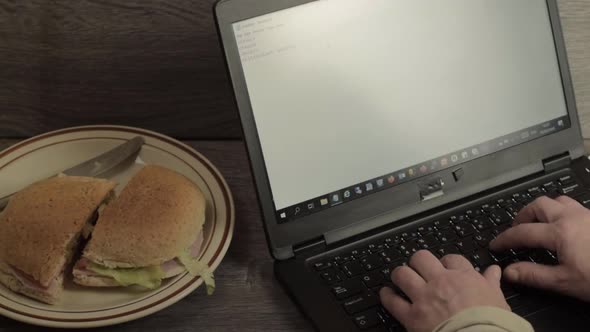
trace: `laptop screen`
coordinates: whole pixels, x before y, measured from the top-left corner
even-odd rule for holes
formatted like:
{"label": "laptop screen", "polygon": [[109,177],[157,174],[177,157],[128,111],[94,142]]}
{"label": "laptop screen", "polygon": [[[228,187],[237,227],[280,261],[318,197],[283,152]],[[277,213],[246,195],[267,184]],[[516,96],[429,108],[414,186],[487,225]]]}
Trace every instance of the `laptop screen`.
{"label": "laptop screen", "polygon": [[282,224],[459,164],[566,128],[570,126],[546,0],[320,0],[235,23],[233,27],[274,201],[277,219]]}

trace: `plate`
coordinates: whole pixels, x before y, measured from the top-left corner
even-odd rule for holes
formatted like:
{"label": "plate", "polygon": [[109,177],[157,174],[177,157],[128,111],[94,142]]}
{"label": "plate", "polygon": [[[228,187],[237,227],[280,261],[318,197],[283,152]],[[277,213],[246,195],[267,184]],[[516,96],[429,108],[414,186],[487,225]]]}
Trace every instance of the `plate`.
{"label": "plate", "polygon": [[[204,228],[205,239],[200,259],[208,264],[213,271],[217,268],[226,253],[232,238],[234,226],[234,205],[230,190],[220,173],[207,159],[190,147],[164,135],[142,129],[116,126],[86,126],[65,129],[45,134],[29,139],[0,152],[0,197],[20,189],[38,180],[43,179],[109,150],[138,135],[143,136],[146,141],[138,158],[146,164],[155,164],[170,168],[188,177],[199,187],[206,197],[206,222]],[[85,328],[112,325],[134,320],[151,314],[170,306],[188,295],[204,283],[201,278],[185,273],[163,282],[161,287],[155,290],[141,291],[119,288],[86,288],[66,281],[62,302],[57,305],[47,305],[14,293],[0,285],[0,314],[22,322],[49,327],[74,328]],[[128,169],[119,173],[115,172],[112,177],[124,184],[130,175]],[[203,293],[196,296],[208,296]]]}

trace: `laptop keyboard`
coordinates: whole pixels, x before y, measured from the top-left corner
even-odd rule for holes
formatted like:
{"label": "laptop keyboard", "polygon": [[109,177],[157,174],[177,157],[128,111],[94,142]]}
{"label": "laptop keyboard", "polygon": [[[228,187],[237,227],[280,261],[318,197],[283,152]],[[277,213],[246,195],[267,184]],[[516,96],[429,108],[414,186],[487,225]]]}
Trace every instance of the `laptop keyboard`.
{"label": "laptop keyboard", "polygon": [[[585,191],[572,175],[565,175],[504,197],[425,223],[412,229],[386,235],[354,249],[312,263],[312,267],[345,311],[360,330],[391,331],[406,331],[381,305],[378,294],[381,287],[388,286],[398,290],[391,282],[390,273],[395,267],[407,264],[410,257],[419,250],[426,249],[439,258],[449,254],[460,254],[467,258],[478,271],[483,271],[492,264],[499,264],[502,268],[517,261],[529,261],[542,264],[554,265],[558,263],[555,253],[544,249],[533,249],[511,250],[499,253],[488,250],[488,243],[500,233],[509,228],[515,215],[525,206],[536,198],[544,195],[554,198],[564,194],[576,199],[586,207],[590,207],[590,193]],[[502,284],[503,293],[514,312],[520,315],[527,315],[550,305],[545,296],[530,296],[527,290],[514,285]]]}

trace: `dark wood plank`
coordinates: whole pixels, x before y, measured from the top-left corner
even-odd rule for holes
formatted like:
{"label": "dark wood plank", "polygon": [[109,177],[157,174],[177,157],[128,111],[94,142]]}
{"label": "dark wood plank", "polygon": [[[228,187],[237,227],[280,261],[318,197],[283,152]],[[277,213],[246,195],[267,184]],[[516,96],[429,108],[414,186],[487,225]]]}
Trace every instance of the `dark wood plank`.
{"label": "dark wood plank", "polygon": [[[118,326],[99,329],[97,331],[127,331],[131,332],[148,331],[258,331],[262,330],[277,331],[312,331],[311,327],[287,296],[274,277],[272,261],[269,255],[244,146],[241,141],[226,141],[222,142],[189,142],[189,144],[210,159],[221,171],[230,185],[236,204],[236,227],[233,240],[226,257],[216,272],[217,289],[213,296],[207,297],[202,289],[169,308],[143,319]],[[45,331],[46,329],[26,325],[0,316],[0,331]],[[15,141],[0,140],[0,149],[4,148]]]}
{"label": "dark wood plank", "polygon": [[0,111],[0,137],[28,137],[54,129],[77,125],[105,123],[137,126],[162,132],[180,138],[239,138],[241,133],[213,20],[212,8],[215,0],[132,0],[123,2],[111,0],[65,0],[61,1],[35,0],[28,1],[0,0]]}

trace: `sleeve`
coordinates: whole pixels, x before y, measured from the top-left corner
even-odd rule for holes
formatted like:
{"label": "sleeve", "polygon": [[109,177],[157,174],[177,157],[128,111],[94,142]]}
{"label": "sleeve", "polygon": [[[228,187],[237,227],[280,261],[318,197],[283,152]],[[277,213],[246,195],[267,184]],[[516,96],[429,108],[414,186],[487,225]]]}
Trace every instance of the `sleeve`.
{"label": "sleeve", "polygon": [[463,310],[438,326],[433,332],[534,332],[533,327],[523,318],[509,311],[499,308],[498,307],[476,307]]}

